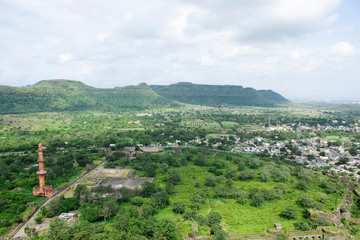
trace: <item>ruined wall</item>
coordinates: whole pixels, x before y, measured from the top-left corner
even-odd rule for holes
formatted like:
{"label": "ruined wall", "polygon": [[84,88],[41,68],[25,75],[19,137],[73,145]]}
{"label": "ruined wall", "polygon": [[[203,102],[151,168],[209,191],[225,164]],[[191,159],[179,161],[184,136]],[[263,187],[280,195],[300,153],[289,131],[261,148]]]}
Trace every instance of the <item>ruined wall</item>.
{"label": "ruined wall", "polygon": [[288,238],[291,240],[307,239],[324,239],[324,235],[322,234],[309,234],[311,235],[307,235],[291,236]]}
{"label": "ruined wall", "polygon": [[92,177],[95,178],[102,174],[103,173],[108,173],[117,174],[117,173],[121,174],[125,173],[126,169],[108,169],[102,168],[104,169],[98,169],[100,170],[96,171]]}
{"label": "ruined wall", "polygon": [[[325,228],[321,229],[323,230],[317,229],[310,230],[305,232],[296,230],[290,231],[285,231],[285,233],[289,236],[289,240],[303,240],[307,239],[308,240],[313,239],[313,240],[317,239],[336,240],[346,240],[346,236],[342,236],[344,235],[340,232],[337,232],[328,230]],[[231,240],[232,239],[246,239],[248,238],[252,240],[274,240],[276,239],[275,235],[269,236],[265,236],[265,233],[249,233],[247,234],[236,234],[230,235]],[[196,240],[212,238],[215,237],[211,235],[203,236],[195,236],[195,233],[189,233],[188,238],[188,239],[192,239]]]}

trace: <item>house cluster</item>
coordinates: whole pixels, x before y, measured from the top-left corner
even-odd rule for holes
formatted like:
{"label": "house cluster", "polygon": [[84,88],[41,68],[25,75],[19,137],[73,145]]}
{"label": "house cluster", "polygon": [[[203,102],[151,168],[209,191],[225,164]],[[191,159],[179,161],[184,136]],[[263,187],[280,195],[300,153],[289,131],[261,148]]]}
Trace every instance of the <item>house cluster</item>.
{"label": "house cluster", "polygon": [[263,138],[261,137],[257,137],[246,141],[241,144],[242,146],[235,147],[231,150],[232,152],[249,153],[255,154],[266,153],[270,154],[272,156],[280,156],[281,154],[281,149],[286,146],[285,145],[288,141],[282,142],[279,141],[273,144],[265,142]]}
{"label": "house cluster", "polygon": [[[240,146],[235,147],[230,151],[243,153],[256,154],[266,153],[272,156],[285,156],[288,161],[295,161],[302,164],[306,164],[310,167],[331,167],[331,170],[338,172],[345,172],[350,174],[356,172],[359,167],[360,169],[360,154],[353,156],[348,151],[352,144],[360,145],[360,143],[345,143],[340,146],[332,146],[329,142],[318,137],[307,139],[294,140],[289,141],[270,143],[265,142],[262,137],[257,137],[243,142]],[[347,159],[349,161],[342,163],[338,161],[342,159]],[[360,178],[356,173],[354,177]]]}
{"label": "house cluster", "polygon": [[[280,131],[278,132],[285,131],[295,132],[298,130],[310,130],[314,132],[320,131],[324,131],[328,130],[333,131],[341,131],[356,132],[360,132],[360,128],[358,124],[358,123],[351,124],[347,125],[335,125],[326,124],[324,125],[318,124],[315,126],[311,126],[307,124],[298,124],[292,123],[290,124],[286,124],[279,126],[280,125],[274,126],[270,126],[266,128],[266,131]],[[332,124],[340,124],[337,120],[332,120]],[[342,121],[341,123],[346,124],[346,121]],[[265,129],[265,126],[261,127]]]}
{"label": "house cluster", "polygon": [[318,125],[316,129],[319,130],[326,130],[341,131],[356,132],[360,132],[360,128],[356,122],[355,124],[347,126],[340,125],[338,126],[324,126]]}

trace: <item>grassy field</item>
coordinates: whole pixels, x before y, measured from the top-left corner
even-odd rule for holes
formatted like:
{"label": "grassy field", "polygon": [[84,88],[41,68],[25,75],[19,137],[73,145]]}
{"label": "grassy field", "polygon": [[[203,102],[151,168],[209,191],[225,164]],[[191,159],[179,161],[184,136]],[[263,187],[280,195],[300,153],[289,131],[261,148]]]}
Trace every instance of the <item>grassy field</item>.
{"label": "grassy field", "polygon": [[222,124],[223,127],[226,128],[233,128],[237,126],[238,124],[235,122],[223,121]]}
{"label": "grassy field", "polygon": [[[235,199],[216,198],[212,197],[214,190],[213,188],[208,188],[209,197],[201,206],[199,211],[204,217],[211,211],[220,213],[222,217],[221,225],[231,234],[264,232],[268,229],[273,227],[274,223],[281,223],[284,230],[294,230],[293,222],[304,221],[304,210],[296,205],[296,200],[299,195],[306,193],[314,199],[317,198],[319,192],[324,192],[319,186],[319,182],[315,180],[309,183],[306,191],[301,191],[294,188],[297,181],[293,175],[290,180],[285,184],[290,188],[288,192],[284,194],[280,200],[276,200],[266,201],[262,206],[258,207],[251,206],[248,201],[244,206]],[[171,195],[170,203],[181,201],[187,204],[187,211],[190,210],[191,202],[191,195],[204,188],[205,176],[210,175],[207,167],[200,167],[192,164],[176,168],[181,177],[181,183],[175,187],[175,194]],[[182,231],[189,232],[194,231],[190,221],[184,221],[182,215],[174,214],[171,205],[161,210],[156,216],[158,219],[169,218],[177,222]],[[254,180],[240,181],[235,181],[233,185],[247,191],[250,187],[265,188],[272,188],[279,183],[271,181],[267,182],[261,182],[256,177]],[[333,194],[327,194],[328,198],[324,204],[323,210],[326,212],[332,212],[340,202],[342,198],[341,195]],[[295,206],[297,213],[297,218],[290,220],[280,217],[280,213],[283,207],[290,205]],[[166,176],[160,172],[155,180],[159,185],[164,186],[162,179]],[[206,235],[210,227],[204,226],[199,226],[199,234]],[[216,184],[221,187],[224,184]],[[233,165],[233,163],[228,164]]]}
{"label": "grassy field", "polygon": [[188,121],[186,122],[186,126],[193,127],[203,127],[207,129],[217,129],[221,128],[220,124],[216,122],[210,122],[212,121],[207,122],[203,121],[195,120],[193,121]]}
{"label": "grassy field", "polygon": [[245,125],[241,127],[241,129],[246,130],[252,130],[261,128],[261,126],[257,125]]}
{"label": "grassy field", "polygon": [[324,139],[328,141],[335,141],[346,142],[350,141],[350,138],[349,137],[333,136],[326,136]]}

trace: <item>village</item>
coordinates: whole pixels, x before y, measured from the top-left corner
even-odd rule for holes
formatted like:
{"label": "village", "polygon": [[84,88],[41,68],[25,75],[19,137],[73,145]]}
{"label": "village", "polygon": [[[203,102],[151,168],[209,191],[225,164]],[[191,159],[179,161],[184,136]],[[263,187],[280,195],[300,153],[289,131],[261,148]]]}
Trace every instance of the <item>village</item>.
{"label": "village", "polygon": [[[323,168],[330,172],[332,171],[345,173],[358,179],[360,178],[357,170],[360,165],[360,156],[357,149],[360,145],[360,142],[345,141],[340,143],[335,140],[326,140],[319,137],[316,133],[320,131],[331,131],[356,132],[360,132],[360,128],[357,123],[347,126],[332,126],[328,125],[324,126],[319,124],[315,127],[305,125],[295,124],[268,127],[262,126],[260,129],[248,130],[247,133],[258,133],[258,136],[251,139],[243,141],[240,137],[229,135],[221,135],[214,139],[208,138],[203,139],[197,138],[193,139],[186,143],[176,140],[173,142],[168,142],[164,145],[151,143],[148,147],[141,144],[136,145],[141,152],[152,152],[157,151],[161,148],[166,147],[183,147],[206,146],[213,148],[218,151],[226,151],[230,146],[232,152],[251,154],[266,155],[273,157],[277,157],[302,164],[312,168]],[[262,136],[265,132],[291,132],[297,135],[296,139],[274,141]],[[306,138],[302,138],[302,131],[307,131],[311,137]],[[136,152],[134,147],[128,147],[124,149],[130,153]],[[332,120],[333,123],[338,124],[337,120]]]}

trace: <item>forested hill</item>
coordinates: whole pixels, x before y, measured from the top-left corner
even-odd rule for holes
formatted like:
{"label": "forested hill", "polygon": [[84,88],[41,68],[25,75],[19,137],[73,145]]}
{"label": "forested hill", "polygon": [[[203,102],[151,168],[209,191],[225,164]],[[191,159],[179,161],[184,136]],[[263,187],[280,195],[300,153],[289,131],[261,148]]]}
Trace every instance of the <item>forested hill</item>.
{"label": "forested hill", "polygon": [[278,93],[275,92],[271,90],[258,90],[259,93],[266,99],[270,101],[278,102],[280,103],[282,102],[285,103],[290,101],[288,100]]}
{"label": "forested hill", "polygon": [[66,80],[44,80],[30,86],[20,87],[0,86],[0,114],[54,111],[98,110],[134,109],[139,110],[151,107],[166,107],[177,106],[181,102],[190,104],[215,106],[224,105],[273,106],[279,103],[285,103],[289,101],[280,95],[270,90],[262,90],[258,91],[252,88],[244,88],[240,86],[218,85],[200,85],[189,83],[179,83],[166,86],[153,85],[149,86],[144,83],[135,86],[119,87],[108,89],[90,87],[83,83],[78,81]]}
{"label": "forested hill", "polygon": [[151,85],[152,89],[160,95],[167,98],[178,101],[190,104],[205,105],[224,105],[222,104],[235,105],[260,106],[273,106],[280,103],[290,102],[281,95],[270,90],[262,90],[258,91],[252,88],[244,88],[240,86],[224,85],[201,85],[182,82],[184,83],[179,83],[165,86],[159,85]]}
{"label": "forested hill", "polygon": [[11,113],[18,113],[71,110],[70,111],[94,109],[95,110],[114,110],[123,108],[132,109],[143,109],[152,106],[172,106],[177,105],[170,101],[160,96],[155,92],[147,84],[140,84],[136,86],[130,86],[119,88],[105,89],[90,87],[79,81],[63,80],[44,80],[30,86],[20,87],[0,86],[0,114]]}

